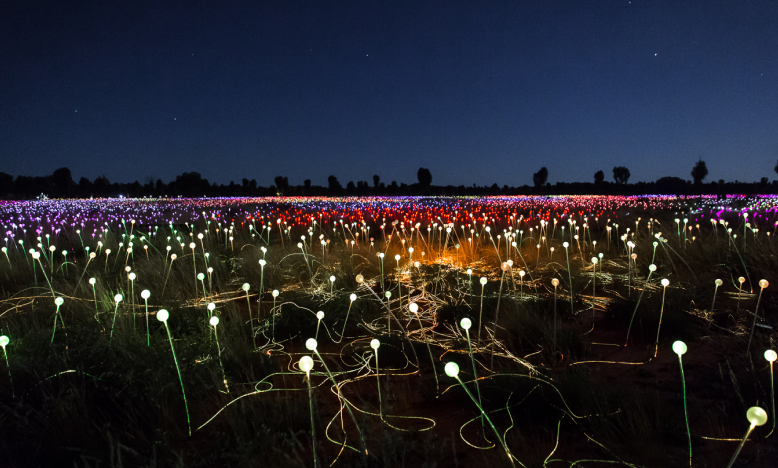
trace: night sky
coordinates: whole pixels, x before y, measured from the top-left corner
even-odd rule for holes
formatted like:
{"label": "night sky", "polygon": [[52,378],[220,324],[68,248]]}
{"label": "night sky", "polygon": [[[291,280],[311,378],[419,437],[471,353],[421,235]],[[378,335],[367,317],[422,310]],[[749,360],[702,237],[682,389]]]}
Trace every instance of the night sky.
{"label": "night sky", "polygon": [[314,185],[325,185],[331,173],[344,185],[350,180],[415,182],[418,167],[430,168],[434,185],[532,185],[532,173],[546,165],[550,182],[593,181],[593,173],[602,168],[610,181],[614,165],[628,166],[634,183],[671,175],[691,180],[690,171],[700,157],[708,163],[708,178],[747,181],[778,177],[773,170],[778,158],[778,1],[760,1],[490,1],[486,2],[366,1],[195,1],[181,2],[0,0],[0,170],[15,175],[45,175],[67,165],[75,178],[105,175],[113,182],[145,181],[150,176],[167,182],[184,171],[196,171],[219,184],[254,177],[263,187],[272,184],[275,175],[287,176],[293,186],[311,178]]}

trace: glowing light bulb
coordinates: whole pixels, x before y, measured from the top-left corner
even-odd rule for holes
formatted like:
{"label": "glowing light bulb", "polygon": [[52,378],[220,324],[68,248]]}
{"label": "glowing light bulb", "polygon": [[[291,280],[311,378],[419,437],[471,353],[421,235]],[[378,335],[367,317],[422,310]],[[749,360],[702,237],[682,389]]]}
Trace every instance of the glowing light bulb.
{"label": "glowing light bulb", "polygon": [[305,345],[307,349],[313,351],[317,349],[317,342],[314,338],[310,338],[306,341]]}
{"label": "glowing light bulb", "polygon": [[279,291],[277,290],[273,290],[272,293],[273,298],[278,297],[279,293]]}
{"label": "glowing light bulb", "polygon": [[308,373],[312,370],[314,363],[313,359],[309,356],[302,356],[299,362],[299,366],[301,370],[307,373]]}
{"label": "glowing light bulb", "polygon": [[219,318],[216,316],[212,316],[209,321],[210,325],[214,327],[216,327],[219,323]]}
{"label": "glowing light bulb", "polygon": [[687,347],[685,343],[681,341],[677,341],[673,343],[672,348],[674,352],[680,356],[686,353],[687,351]]}
{"label": "glowing light bulb", "polygon": [[145,300],[149,298],[150,296],[150,291],[148,290],[143,290],[141,293],[141,297]]}
{"label": "glowing light bulb", "polygon": [[484,286],[486,285],[488,281],[486,277],[481,277],[480,280],[479,279],[481,285]]}
{"label": "glowing light bulb", "polygon": [[471,320],[469,318],[465,317],[460,321],[460,325],[463,329],[468,330],[471,328],[472,324]]}
{"label": "glowing light bulb", "polygon": [[661,285],[665,287],[669,286],[669,280],[665,278],[661,280]]}
{"label": "glowing light bulb", "polygon": [[114,297],[114,299],[117,304],[123,300],[123,296],[120,294],[116,294]]}
{"label": "glowing light bulb", "polygon": [[410,312],[415,313],[417,313],[419,308],[418,304],[414,302],[409,305],[409,308]]}
{"label": "glowing light bulb", "polygon": [[54,301],[55,305],[60,306],[64,303],[64,299],[61,297],[56,297]]}
{"label": "glowing light bulb", "polygon": [[166,322],[169,317],[169,313],[166,309],[162,309],[157,312],[156,316],[158,320],[162,322]]}
{"label": "glowing light bulb", "polygon": [[370,343],[370,345],[372,349],[377,351],[380,346],[380,341],[377,339],[372,339]]}
{"label": "glowing light bulb", "polygon": [[747,410],[747,419],[752,425],[757,426],[762,426],[767,422],[768,418],[767,414],[762,408],[758,407],[752,407]]}
{"label": "glowing light bulb", "polygon": [[454,362],[450,362],[445,365],[444,370],[447,376],[452,377],[452,378],[457,377],[459,370],[459,366]]}

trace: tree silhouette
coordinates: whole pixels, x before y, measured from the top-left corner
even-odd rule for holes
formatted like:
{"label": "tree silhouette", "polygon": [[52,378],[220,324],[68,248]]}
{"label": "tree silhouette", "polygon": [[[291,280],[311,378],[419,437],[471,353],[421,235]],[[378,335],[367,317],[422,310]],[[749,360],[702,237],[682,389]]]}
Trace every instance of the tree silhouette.
{"label": "tree silhouette", "polygon": [[337,194],[342,190],[342,186],[334,175],[330,175],[328,178],[328,184],[329,190],[331,194]]}
{"label": "tree silhouette", "polygon": [[778,162],[774,168],[774,170],[777,174],[778,173]]}
{"label": "tree silhouette", "polygon": [[62,167],[54,171],[52,175],[52,182],[54,186],[58,196],[64,196],[68,195],[70,187],[74,184],[71,173],[70,169],[66,167]]}
{"label": "tree silhouette", "polygon": [[275,184],[278,191],[282,195],[287,193],[288,191],[289,186],[288,177],[276,176],[274,179]]}
{"label": "tree silhouette", "polygon": [[707,176],[708,172],[705,162],[700,159],[695,165],[691,172],[695,184],[701,184],[704,178]]}
{"label": "tree silhouette", "polygon": [[432,181],[432,177],[429,169],[423,168],[419,168],[418,173],[417,171],[417,176],[419,183],[422,187],[430,187]]}
{"label": "tree silhouette", "polygon": [[376,175],[373,175],[373,179],[374,187],[377,188],[378,188],[380,181],[380,176]]}
{"label": "tree silhouette", "polygon": [[604,181],[605,175],[604,177],[604,173],[601,169],[594,174],[594,180],[595,184],[602,184]]}
{"label": "tree silhouette", "polygon": [[533,181],[534,185],[538,188],[543,186],[546,182],[548,177],[548,171],[546,167],[542,167],[538,172],[533,174]]}
{"label": "tree silhouette", "polygon": [[630,176],[630,172],[628,168],[622,166],[618,166],[613,168],[613,178],[617,184],[626,184]]}

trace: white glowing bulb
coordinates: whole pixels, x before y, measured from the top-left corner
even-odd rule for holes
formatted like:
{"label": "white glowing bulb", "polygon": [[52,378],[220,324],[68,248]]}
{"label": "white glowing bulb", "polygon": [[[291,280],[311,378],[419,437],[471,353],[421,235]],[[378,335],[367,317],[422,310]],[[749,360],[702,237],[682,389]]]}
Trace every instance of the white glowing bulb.
{"label": "white glowing bulb", "polygon": [[54,299],[55,305],[60,306],[64,303],[64,299],[62,297],[58,297]]}
{"label": "white glowing bulb", "polygon": [[167,321],[169,317],[169,313],[167,310],[163,309],[157,312],[156,316],[158,320],[162,322],[166,322]]}
{"label": "white glowing bulb", "polygon": [[486,285],[488,281],[486,277],[481,277],[480,280],[479,279],[481,285],[484,286]]}
{"label": "white glowing bulb", "polygon": [[380,346],[380,341],[377,339],[373,339],[372,341],[371,339],[370,345],[372,349],[377,351]]}
{"label": "white glowing bulb", "polygon": [[314,364],[314,363],[313,359],[309,356],[304,356],[300,359],[299,364],[299,366],[302,371],[306,372],[307,375],[312,369]]}
{"label": "white glowing bulb", "polygon": [[409,310],[413,313],[417,313],[419,308],[418,304],[414,302],[409,305]]}
{"label": "white glowing bulb", "polygon": [[471,320],[469,318],[465,317],[460,321],[460,325],[463,329],[468,330],[471,328],[472,324]]}
{"label": "white glowing bulb", "polygon": [[209,321],[210,325],[214,326],[215,328],[219,323],[219,318],[216,316],[212,316]]}
{"label": "white glowing bulb", "polygon": [[758,407],[752,407],[747,410],[747,419],[752,425],[757,426],[761,426],[765,424],[768,420],[768,416],[766,412],[762,408]]}
{"label": "white glowing bulb", "polygon": [[272,293],[273,298],[278,297],[279,293],[279,291],[277,290],[273,290]]}
{"label": "white glowing bulb", "polygon": [[310,338],[306,341],[305,345],[308,350],[312,350],[312,351],[317,349],[317,342],[314,338]]}
{"label": "white glowing bulb", "polygon": [[669,280],[665,278],[661,280],[661,284],[664,288],[665,287],[669,286]]}
{"label": "white glowing bulb", "polygon": [[680,356],[686,353],[687,351],[687,347],[685,343],[681,341],[677,341],[673,343],[672,348],[674,352]]}
{"label": "white glowing bulb", "polygon": [[316,316],[318,320],[322,320],[323,319],[325,315],[323,311],[318,311],[316,314]]}
{"label": "white glowing bulb", "polygon": [[141,297],[145,300],[149,298],[150,296],[150,291],[148,290],[143,290],[141,293]]}
{"label": "white glowing bulb", "polygon": [[452,377],[452,378],[457,377],[459,370],[459,366],[454,362],[450,362],[445,365],[444,370],[447,376]]}
{"label": "white glowing bulb", "polygon": [[356,294],[352,293],[349,297],[351,302],[354,302],[357,298]]}
{"label": "white glowing bulb", "polygon": [[116,294],[114,297],[114,299],[117,304],[123,300],[123,296],[120,294]]}

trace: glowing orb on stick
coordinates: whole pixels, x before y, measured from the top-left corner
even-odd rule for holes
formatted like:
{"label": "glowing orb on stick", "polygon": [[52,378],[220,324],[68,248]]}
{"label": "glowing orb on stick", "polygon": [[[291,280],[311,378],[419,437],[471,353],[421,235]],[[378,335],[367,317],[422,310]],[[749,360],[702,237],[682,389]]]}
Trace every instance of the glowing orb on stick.
{"label": "glowing orb on stick", "polygon": [[454,362],[450,362],[445,365],[444,370],[447,376],[452,377],[457,377],[459,370],[459,366]]}
{"label": "glowing orb on stick", "polygon": [[215,303],[212,303],[212,302],[207,305],[207,309],[212,312],[216,307]]}
{"label": "glowing orb on stick", "polygon": [[157,312],[156,316],[158,320],[162,322],[166,322],[169,317],[169,313],[166,309],[162,309]]}
{"label": "glowing orb on stick", "polygon": [[317,342],[314,338],[310,338],[306,341],[305,345],[307,349],[313,351],[317,349]]}
{"label": "glowing orb on stick", "polygon": [[356,282],[361,284],[364,283],[364,276],[360,274],[359,273],[356,277]]}
{"label": "glowing orb on stick", "polygon": [[279,291],[277,290],[273,290],[272,293],[273,298],[278,297],[279,293]]}
{"label": "glowing orb on stick", "polygon": [[484,286],[486,285],[488,281],[486,277],[481,277],[480,279],[480,283],[483,287]]}
{"label": "glowing orb on stick", "polygon": [[247,292],[250,288],[250,287],[249,283],[245,283],[242,285],[242,289]]}
{"label": "glowing orb on stick", "polygon": [[759,287],[763,289],[768,287],[769,286],[769,282],[767,280],[763,279],[759,281]]}
{"label": "glowing orb on stick", "polygon": [[669,280],[665,278],[666,279],[662,279],[661,282],[662,286],[666,287],[669,286]]}
{"label": "glowing orb on stick", "polygon": [[10,342],[9,338],[5,335],[1,335],[3,336],[0,336],[0,347],[1,347],[5,348],[9,343]]}
{"label": "glowing orb on stick", "polygon": [[716,279],[715,282],[714,282],[716,286],[721,286],[723,285],[723,281],[720,279]]}
{"label": "glowing orb on stick", "polygon": [[218,325],[219,323],[219,318],[216,316],[212,316],[209,321],[210,325],[214,326],[214,327]]}
{"label": "glowing orb on stick", "polygon": [[419,308],[417,303],[411,303],[409,306],[409,310],[413,313],[417,313]]}
{"label": "glowing orb on stick", "polygon": [[307,373],[308,373],[312,370],[314,363],[313,359],[309,356],[304,356],[300,359],[299,363],[299,366],[301,370]]}
{"label": "glowing orb on stick", "polygon": [[323,319],[325,315],[323,311],[318,311],[316,314],[316,316],[318,320],[322,320]]}
{"label": "glowing orb on stick", "polygon": [[352,293],[349,297],[351,302],[355,301],[357,298],[356,294]]}
{"label": "glowing orb on stick", "polygon": [[61,297],[57,297],[54,301],[55,305],[60,306],[64,303],[64,299]]}
{"label": "glowing orb on stick", "polygon": [[380,342],[378,339],[374,339],[370,341],[370,346],[373,350],[377,350],[380,346]]}
{"label": "glowing orb on stick", "polygon": [[203,280],[204,280],[205,275],[202,273],[198,273],[197,278],[197,279],[202,281]]}
{"label": "glowing orb on stick", "polygon": [[760,426],[764,425],[767,421],[768,417],[766,412],[762,408],[758,407],[752,407],[747,410],[746,417],[751,424],[756,426]]}
{"label": "glowing orb on stick", "polygon": [[148,290],[144,290],[141,292],[141,296],[144,300],[149,298],[150,296],[150,291]]}
{"label": "glowing orb on stick", "polygon": [[673,343],[672,348],[674,352],[680,356],[681,355],[685,354],[687,351],[687,347],[685,343],[681,341],[677,341]]}
{"label": "glowing orb on stick", "polygon": [[552,285],[555,287],[557,287],[559,284],[559,280],[557,278],[553,278],[551,281]]}
{"label": "glowing orb on stick", "polygon": [[463,329],[468,330],[471,328],[472,324],[471,320],[469,318],[465,317],[460,321],[460,325]]}
{"label": "glowing orb on stick", "polygon": [[123,300],[123,296],[120,294],[116,294],[114,297],[114,299],[117,304]]}
{"label": "glowing orb on stick", "polygon": [[773,350],[769,349],[765,351],[764,356],[766,360],[770,362],[775,362],[777,358],[778,360],[778,354]]}

